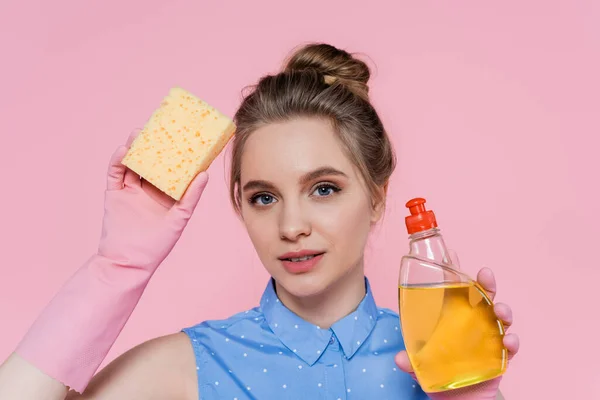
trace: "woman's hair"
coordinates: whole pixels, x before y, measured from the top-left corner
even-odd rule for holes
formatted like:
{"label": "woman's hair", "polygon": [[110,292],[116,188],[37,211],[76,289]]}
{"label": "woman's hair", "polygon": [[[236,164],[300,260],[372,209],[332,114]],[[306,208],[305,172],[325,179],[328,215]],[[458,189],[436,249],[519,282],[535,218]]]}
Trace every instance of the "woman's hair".
{"label": "woman's hair", "polygon": [[232,153],[230,175],[230,195],[233,205],[237,212],[241,212],[241,160],[247,138],[258,128],[271,123],[279,123],[302,117],[314,117],[330,121],[340,140],[348,157],[355,164],[362,176],[372,197],[373,204],[385,201],[382,189],[386,186],[396,164],[396,159],[391,143],[380,118],[369,100],[368,81],[370,77],[369,67],[362,61],[355,58],[348,52],[327,44],[310,44],[302,47],[291,56],[279,74],[263,76],[245,97],[234,117],[237,129],[232,142]]}

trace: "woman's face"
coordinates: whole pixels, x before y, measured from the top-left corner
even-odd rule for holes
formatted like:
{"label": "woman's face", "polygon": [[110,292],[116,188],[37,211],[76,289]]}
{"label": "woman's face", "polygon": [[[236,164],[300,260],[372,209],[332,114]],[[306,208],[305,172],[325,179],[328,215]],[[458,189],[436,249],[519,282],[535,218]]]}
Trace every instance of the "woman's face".
{"label": "woman's face", "polygon": [[370,195],[358,170],[345,154],[334,131],[329,123],[321,119],[305,118],[282,123],[266,125],[253,132],[246,142],[241,162],[242,217],[258,255],[270,275],[290,294],[301,297],[320,294],[346,274],[363,268],[363,254],[370,228],[380,217],[381,212],[373,208]]}

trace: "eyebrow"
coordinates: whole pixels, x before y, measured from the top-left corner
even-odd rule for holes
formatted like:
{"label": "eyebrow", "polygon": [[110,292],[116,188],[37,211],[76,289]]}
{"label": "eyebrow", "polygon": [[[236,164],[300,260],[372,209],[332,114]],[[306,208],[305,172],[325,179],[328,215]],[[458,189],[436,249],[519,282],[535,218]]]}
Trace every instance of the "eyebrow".
{"label": "eyebrow", "polygon": [[[304,174],[299,180],[299,184],[303,185],[311,181],[319,178],[323,176],[340,176],[348,178],[346,174],[332,167],[322,167]],[[243,188],[243,191],[256,190],[256,189],[265,190],[274,190],[275,186],[270,182],[263,180],[251,180],[246,183]]]}

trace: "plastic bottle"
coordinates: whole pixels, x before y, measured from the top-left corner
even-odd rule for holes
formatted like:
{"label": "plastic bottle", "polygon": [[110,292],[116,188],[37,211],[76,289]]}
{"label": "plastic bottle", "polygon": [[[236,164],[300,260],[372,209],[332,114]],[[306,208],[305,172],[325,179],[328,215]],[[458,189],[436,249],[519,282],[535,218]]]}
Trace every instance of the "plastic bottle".
{"label": "plastic bottle", "polygon": [[415,198],[405,204],[411,213],[406,218],[406,226],[409,234],[410,250],[401,260],[398,294],[401,328],[407,352],[419,383],[426,392],[436,392],[468,386],[494,378],[504,373],[507,365],[507,351],[503,345],[504,327],[495,314],[492,302],[480,285],[453,265],[433,212],[425,209],[425,198]]}

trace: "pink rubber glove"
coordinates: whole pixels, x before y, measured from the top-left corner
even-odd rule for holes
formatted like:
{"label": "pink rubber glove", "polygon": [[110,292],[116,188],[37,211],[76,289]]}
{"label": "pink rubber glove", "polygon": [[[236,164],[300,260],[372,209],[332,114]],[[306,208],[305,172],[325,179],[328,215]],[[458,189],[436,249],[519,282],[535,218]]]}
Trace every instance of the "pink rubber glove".
{"label": "pink rubber glove", "polygon": [[[496,400],[499,392],[499,386],[503,376],[500,376],[491,380],[467,387],[448,391],[432,393],[426,393],[431,400]],[[478,283],[486,290],[489,297],[493,300],[496,294],[496,284],[494,275],[492,271],[488,269],[483,269],[478,272],[477,279]],[[496,303],[494,307],[497,316],[503,323],[506,331],[512,325],[512,310],[508,305],[501,303]],[[415,375],[406,351],[402,351],[396,355],[395,361],[399,368],[408,373],[418,382],[418,380]],[[505,335],[504,340],[504,344],[508,351],[508,360],[512,359],[519,349],[519,338],[515,333]],[[451,257],[455,265],[460,265],[458,258],[452,251]]]}
{"label": "pink rubber glove", "polygon": [[98,250],[64,285],[39,316],[16,349],[16,353],[48,375],[80,393],[82,393],[106,356],[134,309],[153,274],[175,245],[187,224],[198,202],[207,183],[208,175],[202,172],[194,179],[179,202],[172,201],[120,163],[137,133],[133,132],[125,146],[120,146],[112,156],[108,171],[102,232]]}

